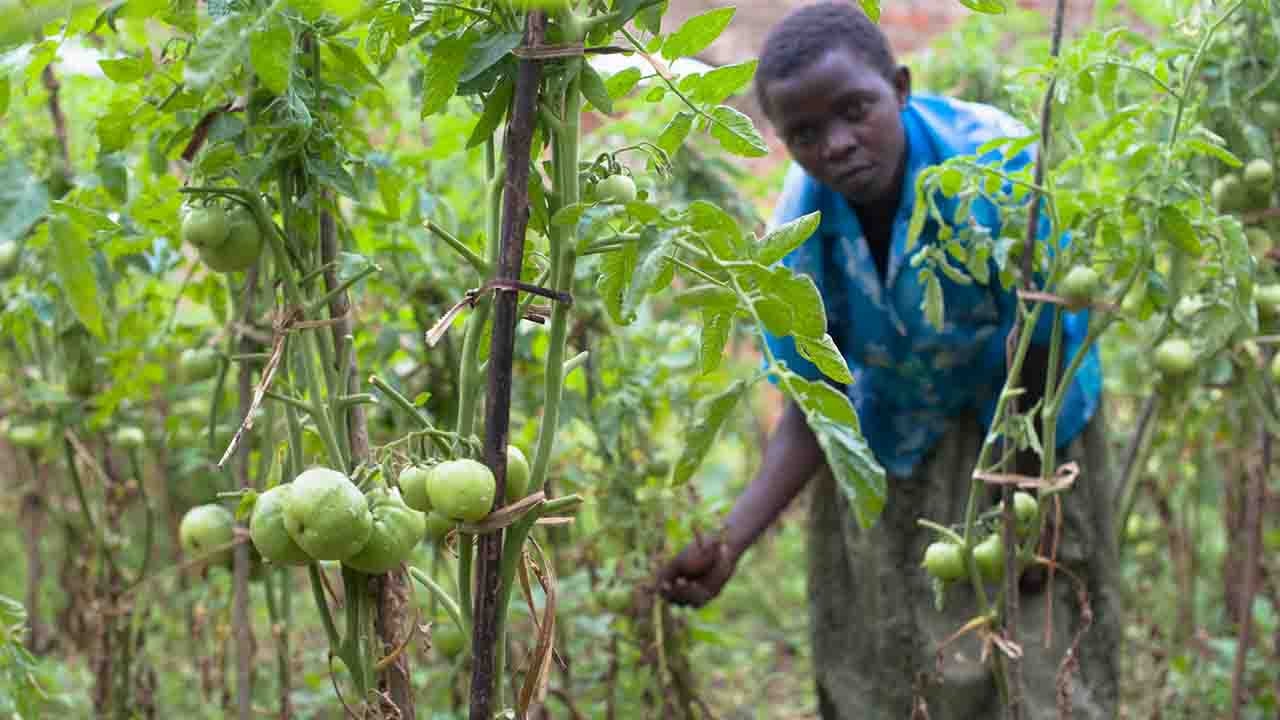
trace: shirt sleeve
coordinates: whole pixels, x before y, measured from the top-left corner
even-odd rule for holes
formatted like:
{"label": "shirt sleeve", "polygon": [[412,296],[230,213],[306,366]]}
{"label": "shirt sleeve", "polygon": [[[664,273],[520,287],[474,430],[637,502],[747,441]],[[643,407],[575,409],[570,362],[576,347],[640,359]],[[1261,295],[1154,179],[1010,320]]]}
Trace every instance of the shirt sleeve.
{"label": "shirt sleeve", "polygon": [[[815,184],[798,165],[792,164],[787,173],[781,195],[768,226],[770,230],[818,209]],[[824,376],[815,365],[801,356],[792,336],[779,336],[762,329],[766,346],[778,362],[786,365],[789,370],[807,380],[818,381]],[[796,270],[802,258],[808,259],[818,232],[798,248],[780,261],[781,265]],[[815,282],[821,291],[822,260],[820,252],[815,262],[804,262],[805,270],[815,274]],[[762,365],[767,368],[768,356],[762,360]],[[777,378],[771,376],[770,381],[777,385]]]}

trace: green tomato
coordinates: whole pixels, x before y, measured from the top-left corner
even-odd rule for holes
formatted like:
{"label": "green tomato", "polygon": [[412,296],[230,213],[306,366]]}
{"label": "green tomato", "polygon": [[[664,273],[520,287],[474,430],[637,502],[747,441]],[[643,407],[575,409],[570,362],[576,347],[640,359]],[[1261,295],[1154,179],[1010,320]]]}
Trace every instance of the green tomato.
{"label": "green tomato", "polygon": [[373,529],[373,518],[364,495],[343,473],[318,466],[302,473],[292,482],[293,486],[285,501],[283,511],[286,529],[295,542],[314,559],[344,561],[358,553],[369,539]]}
{"label": "green tomato", "polygon": [[189,509],[180,522],[179,531],[180,544],[184,551],[193,556],[211,564],[222,564],[230,562],[232,554],[230,546],[235,538],[235,519],[232,513],[223,506],[216,504],[206,504]]}
{"label": "green tomato", "polygon": [[486,465],[471,459],[459,459],[440,463],[432,469],[427,486],[432,508],[449,518],[475,523],[488,515],[492,507],[496,489],[494,476]]}
{"label": "green tomato", "polygon": [[1100,278],[1097,272],[1088,266],[1075,266],[1067,273],[1058,289],[1061,296],[1067,301],[1069,310],[1076,311],[1082,309],[1091,303],[1097,294],[1100,284]]}
{"label": "green tomato", "polygon": [[1274,181],[1274,169],[1271,163],[1264,159],[1256,159],[1249,162],[1245,167],[1243,173],[1243,179],[1246,186],[1269,189]]}
{"label": "green tomato", "polygon": [[397,481],[404,500],[407,505],[415,510],[426,513],[432,510],[430,499],[427,490],[427,480],[431,472],[430,468],[417,465],[412,465],[403,469],[398,476]]}
{"label": "green tomato", "polygon": [[974,558],[982,577],[989,582],[999,581],[1004,575],[1004,548],[1002,537],[998,531],[989,535],[976,546],[973,551]]}
{"label": "green tomato", "polygon": [[1233,174],[1227,174],[1216,179],[1212,185],[1211,192],[1213,203],[1216,209],[1225,213],[1234,212],[1243,208],[1248,203],[1247,192],[1239,177]]}
{"label": "green tomato", "polygon": [[1021,536],[1026,537],[1035,531],[1039,518],[1039,504],[1035,496],[1023,491],[1018,491],[1014,493],[1013,501],[1018,531]]}
{"label": "green tomato", "polygon": [[927,573],[933,577],[946,582],[955,581],[965,576],[965,565],[962,547],[950,541],[943,540],[931,543],[926,549],[922,564]]}
{"label": "green tomato", "polygon": [[240,205],[227,214],[227,228],[226,239],[220,244],[201,247],[199,252],[202,259],[213,269],[220,272],[238,272],[246,270],[254,264],[261,253],[262,241],[260,230],[253,213]]}
{"label": "green tomato", "polygon": [[1263,100],[1256,108],[1257,119],[1261,126],[1266,129],[1272,131],[1280,130],[1280,102],[1272,100]]}
{"label": "green tomato", "polygon": [[523,452],[517,446],[509,445],[507,451],[507,468],[505,494],[506,504],[511,504],[523,498],[528,494],[531,470],[528,462]]}
{"label": "green tomato", "polygon": [[136,449],[142,447],[145,443],[145,434],[143,430],[137,426],[127,425],[118,428],[113,435],[113,442],[116,446],[127,449]]}
{"label": "green tomato", "polygon": [[444,539],[448,534],[456,525],[455,521],[436,512],[427,512],[425,518],[425,539],[433,543],[437,543]]}
{"label": "green tomato", "polygon": [[398,489],[376,488],[367,495],[373,522],[373,528],[368,540],[358,553],[344,561],[345,565],[365,573],[374,575],[386,573],[398,567],[410,558],[414,549],[423,539],[425,532],[425,514],[406,505]]}
{"label": "green tomato", "polygon": [[623,586],[617,585],[606,590],[601,594],[600,599],[603,609],[618,615],[624,614],[631,610],[633,603],[633,597],[631,589]]}
{"label": "green tomato", "polygon": [[1275,283],[1255,286],[1255,301],[1259,315],[1265,319],[1280,317],[1280,283]]}
{"label": "green tomato", "polygon": [[599,201],[605,203],[627,204],[634,201],[637,196],[637,190],[635,182],[628,176],[620,174],[607,177],[599,182],[596,187],[596,194]]}
{"label": "green tomato", "polygon": [[259,495],[255,503],[249,526],[250,536],[256,550],[269,562],[279,565],[304,565],[310,562],[311,558],[293,539],[287,531],[283,513],[292,487],[291,484],[282,484],[274,487]]}
{"label": "green tomato", "polygon": [[229,224],[226,212],[219,204],[192,207],[182,219],[180,230],[181,240],[201,250],[222,245],[227,239],[229,231]]}
{"label": "green tomato", "polygon": [[6,277],[17,268],[19,257],[19,245],[15,242],[10,240],[0,241],[0,278]]}
{"label": "green tomato", "polygon": [[1245,234],[1250,248],[1255,256],[1260,256],[1266,254],[1272,247],[1272,242],[1270,233],[1265,229],[1258,227],[1252,227],[1245,230]]}
{"label": "green tomato", "polygon": [[179,357],[179,372],[184,382],[192,383],[212,378],[217,372],[219,368],[220,358],[219,352],[215,348],[206,347],[204,348],[188,348],[183,350]]}
{"label": "green tomato", "polygon": [[1172,376],[1185,374],[1194,368],[1196,363],[1196,354],[1192,346],[1187,340],[1180,338],[1169,338],[1159,344],[1155,349],[1153,355],[1153,361],[1156,367],[1162,374]]}
{"label": "green tomato", "polygon": [[7,434],[8,440],[15,446],[27,448],[40,448],[49,444],[51,437],[51,431],[48,423],[19,423],[9,427]]}

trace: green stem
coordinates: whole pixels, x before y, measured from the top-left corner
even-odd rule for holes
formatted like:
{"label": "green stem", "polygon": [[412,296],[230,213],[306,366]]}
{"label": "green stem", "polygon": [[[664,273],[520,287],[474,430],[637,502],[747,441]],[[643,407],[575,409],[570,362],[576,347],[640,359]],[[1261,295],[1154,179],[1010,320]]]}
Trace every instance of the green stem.
{"label": "green stem", "polygon": [[489,264],[457,238],[433,221],[428,221],[426,225],[427,229],[441,239],[464,258],[480,276],[485,277],[489,276]]}
{"label": "green stem", "polygon": [[472,581],[472,568],[474,552],[474,536],[467,533],[458,532],[458,541],[459,562],[458,569],[458,592],[463,615],[466,621],[465,627],[469,627],[473,616]]}
{"label": "green stem", "polygon": [[432,594],[432,598],[439,603],[461,631],[465,634],[469,635],[459,604],[450,596],[446,590],[427,574],[415,566],[409,566],[408,570],[411,577],[422,585]]}
{"label": "green stem", "polygon": [[310,582],[313,594],[330,647],[330,654],[337,654],[343,643],[335,624],[326,598],[323,581],[320,576],[321,570],[319,562],[313,562],[308,565]]}

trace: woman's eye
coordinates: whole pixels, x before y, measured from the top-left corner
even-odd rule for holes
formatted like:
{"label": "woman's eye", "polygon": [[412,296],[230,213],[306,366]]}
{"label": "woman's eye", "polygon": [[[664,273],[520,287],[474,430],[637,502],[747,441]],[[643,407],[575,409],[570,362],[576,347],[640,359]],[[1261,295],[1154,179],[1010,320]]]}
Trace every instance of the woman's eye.
{"label": "woman's eye", "polygon": [[846,118],[850,120],[860,120],[866,115],[867,109],[865,103],[858,102],[846,106],[845,113]]}

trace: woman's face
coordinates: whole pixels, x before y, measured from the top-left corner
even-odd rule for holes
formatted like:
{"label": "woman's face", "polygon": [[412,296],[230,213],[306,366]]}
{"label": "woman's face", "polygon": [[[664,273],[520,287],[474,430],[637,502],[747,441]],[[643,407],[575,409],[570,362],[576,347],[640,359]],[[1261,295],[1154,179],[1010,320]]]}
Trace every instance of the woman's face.
{"label": "woman's face", "polygon": [[765,85],[766,111],[796,162],[816,179],[845,196],[856,207],[889,202],[896,204],[897,179],[905,150],[905,135],[900,115],[910,91],[909,72],[900,66],[891,82],[850,49],[837,47],[790,77],[774,80]]}

